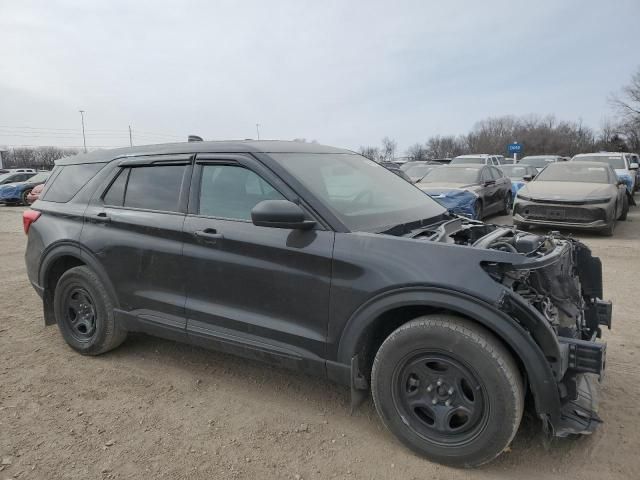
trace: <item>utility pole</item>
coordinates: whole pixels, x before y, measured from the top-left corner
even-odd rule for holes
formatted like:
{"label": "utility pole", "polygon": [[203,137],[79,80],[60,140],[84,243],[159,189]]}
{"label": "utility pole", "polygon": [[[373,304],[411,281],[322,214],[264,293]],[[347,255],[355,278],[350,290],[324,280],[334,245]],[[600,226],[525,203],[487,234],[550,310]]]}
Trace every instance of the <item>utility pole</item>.
{"label": "utility pole", "polygon": [[132,136],[132,130],[130,124],[129,127],[129,132],[130,146],[133,147]]}
{"label": "utility pole", "polygon": [[84,115],[85,111],[83,110],[79,110],[79,111],[81,115],[82,129],[83,139],[84,153],[88,152],[87,151],[86,142],[85,130],[84,119]]}
{"label": "utility pole", "polygon": [[260,133],[259,129],[260,125],[259,123],[256,123],[257,139],[258,140],[260,140]]}

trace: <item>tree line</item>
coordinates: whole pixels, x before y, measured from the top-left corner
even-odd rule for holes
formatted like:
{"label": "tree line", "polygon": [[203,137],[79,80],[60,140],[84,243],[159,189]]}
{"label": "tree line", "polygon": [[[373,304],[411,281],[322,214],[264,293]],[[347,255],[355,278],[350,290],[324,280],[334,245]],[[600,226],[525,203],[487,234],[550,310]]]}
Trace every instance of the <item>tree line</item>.
{"label": "tree line", "polygon": [[[621,92],[610,97],[609,102],[614,109],[615,114],[614,119],[606,120],[598,131],[589,128],[580,121],[562,121],[551,115],[543,117],[538,115],[492,117],[477,122],[469,133],[462,135],[438,135],[430,137],[423,143],[416,143],[407,149],[406,156],[411,160],[420,160],[450,158],[460,155],[473,153],[506,154],[507,145],[515,141],[523,144],[524,155],[554,154],[564,156],[572,156],[576,154],[597,151],[621,151],[640,152],[640,68],[633,76],[630,84],[622,88]],[[361,146],[359,151],[363,156],[379,162],[392,160],[395,156],[396,142],[385,136],[380,147],[374,146]]]}
{"label": "tree line", "polygon": [[17,148],[1,151],[3,168],[33,168],[41,170],[49,170],[53,168],[55,161],[61,158],[77,154],[79,150],[71,148],[64,148],[52,146],[42,146],[44,147],[30,148],[27,147]]}

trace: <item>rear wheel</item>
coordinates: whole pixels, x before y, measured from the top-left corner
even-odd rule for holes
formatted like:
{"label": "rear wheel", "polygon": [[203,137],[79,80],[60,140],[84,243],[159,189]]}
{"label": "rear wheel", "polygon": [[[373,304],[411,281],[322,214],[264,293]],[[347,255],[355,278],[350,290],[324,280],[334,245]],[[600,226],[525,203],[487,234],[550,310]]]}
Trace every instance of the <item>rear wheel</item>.
{"label": "rear wheel", "polygon": [[54,311],[58,326],[66,342],[75,350],[82,354],[89,355],[97,355],[108,351],[117,347],[125,340],[127,332],[115,320],[113,303],[103,284],[93,271],[84,265],[67,270],[59,280],[54,293]]}
{"label": "rear wheel", "polygon": [[23,192],[21,196],[21,201],[22,205],[29,205],[28,199],[27,198],[31,191],[31,189],[28,189]]}
{"label": "rear wheel", "polygon": [[412,321],[398,328],[384,341],[375,358],[372,374],[372,393],[377,410],[386,426],[409,448],[433,461],[454,466],[472,467],[491,461],[507,447],[517,432],[523,411],[524,393],[522,378],[513,358],[497,338],[484,328],[468,320],[451,315],[429,315]]}

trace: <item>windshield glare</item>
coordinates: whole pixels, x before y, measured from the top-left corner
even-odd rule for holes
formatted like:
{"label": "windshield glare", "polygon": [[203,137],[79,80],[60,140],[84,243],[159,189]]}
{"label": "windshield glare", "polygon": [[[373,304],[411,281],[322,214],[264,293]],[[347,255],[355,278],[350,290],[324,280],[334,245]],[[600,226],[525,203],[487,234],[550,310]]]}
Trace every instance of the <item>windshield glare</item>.
{"label": "windshield glare", "polygon": [[437,166],[435,165],[415,165],[405,170],[406,174],[411,177],[422,177]]}
{"label": "windshield glare", "polygon": [[577,156],[573,158],[578,161],[606,163],[610,165],[615,169],[624,169],[626,168],[624,160],[621,155],[587,155],[583,156]]}
{"label": "windshield glare", "polygon": [[9,173],[6,173],[4,174],[0,174],[0,182],[1,182],[8,178],[13,174]]}
{"label": "windshield glare", "polygon": [[504,165],[500,167],[506,176],[512,178],[518,178],[520,179],[527,175],[532,175],[528,168],[524,166],[510,165]]}
{"label": "windshield glare", "polygon": [[375,162],[356,154],[272,153],[271,157],[281,164],[308,189],[323,201],[350,231],[383,231],[395,225],[436,217],[447,212],[444,208],[417,188]]}
{"label": "windshield glare", "polygon": [[555,163],[555,157],[525,157],[517,163],[524,165],[529,165],[538,168],[542,168],[546,167],[549,163]]}
{"label": "windshield glare", "polygon": [[596,166],[598,165],[582,165],[570,162],[565,162],[551,164],[546,168],[536,177],[535,181],[581,182],[590,183],[610,183],[609,179],[608,168],[606,165]]}
{"label": "windshield glare", "polygon": [[31,183],[45,182],[49,176],[49,172],[45,172],[47,173],[39,173],[29,179],[28,182]]}
{"label": "windshield glare", "polygon": [[463,168],[442,166],[429,172],[421,181],[421,183],[455,183],[468,184],[477,183],[479,178],[480,168],[464,167]]}

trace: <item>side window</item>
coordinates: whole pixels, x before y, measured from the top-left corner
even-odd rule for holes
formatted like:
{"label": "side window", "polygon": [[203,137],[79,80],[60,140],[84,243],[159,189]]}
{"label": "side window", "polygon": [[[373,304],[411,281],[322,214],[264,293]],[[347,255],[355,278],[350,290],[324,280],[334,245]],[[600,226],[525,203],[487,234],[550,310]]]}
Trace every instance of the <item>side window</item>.
{"label": "side window", "polygon": [[[176,212],[178,211],[179,201],[183,177],[186,170],[186,165],[169,165],[165,166],[148,166],[131,168],[128,177],[123,205],[124,207]],[[124,187],[119,183],[115,189]],[[114,193],[114,199],[118,193],[117,189]],[[117,180],[124,176],[122,172]]]}
{"label": "side window", "polygon": [[264,200],[281,200],[285,198],[269,184],[255,173],[243,167],[228,165],[203,165],[202,172],[199,205],[199,214],[213,217],[242,220],[251,220],[251,211],[255,205]]}
{"label": "side window", "polygon": [[503,176],[502,172],[498,169],[494,167],[491,167],[490,169],[492,177],[495,179],[499,179],[503,177]]}
{"label": "side window", "polygon": [[492,179],[490,174],[489,172],[489,168],[485,168],[482,170],[481,177],[481,182],[486,182]]}
{"label": "side window", "polygon": [[106,193],[103,198],[105,204],[113,206],[123,206],[124,202],[124,194],[129,172],[129,169],[122,169],[119,173],[115,180],[111,185]]}
{"label": "side window", "polygon": [[103,163],[94,163],[90,164],[84,164],[68,165],[61,167],[60,173],[53,179],[53,183],[46,190],[43,200],[54,202],[65,203],[72,199],[88,181],[92,179],[105,164]]}

